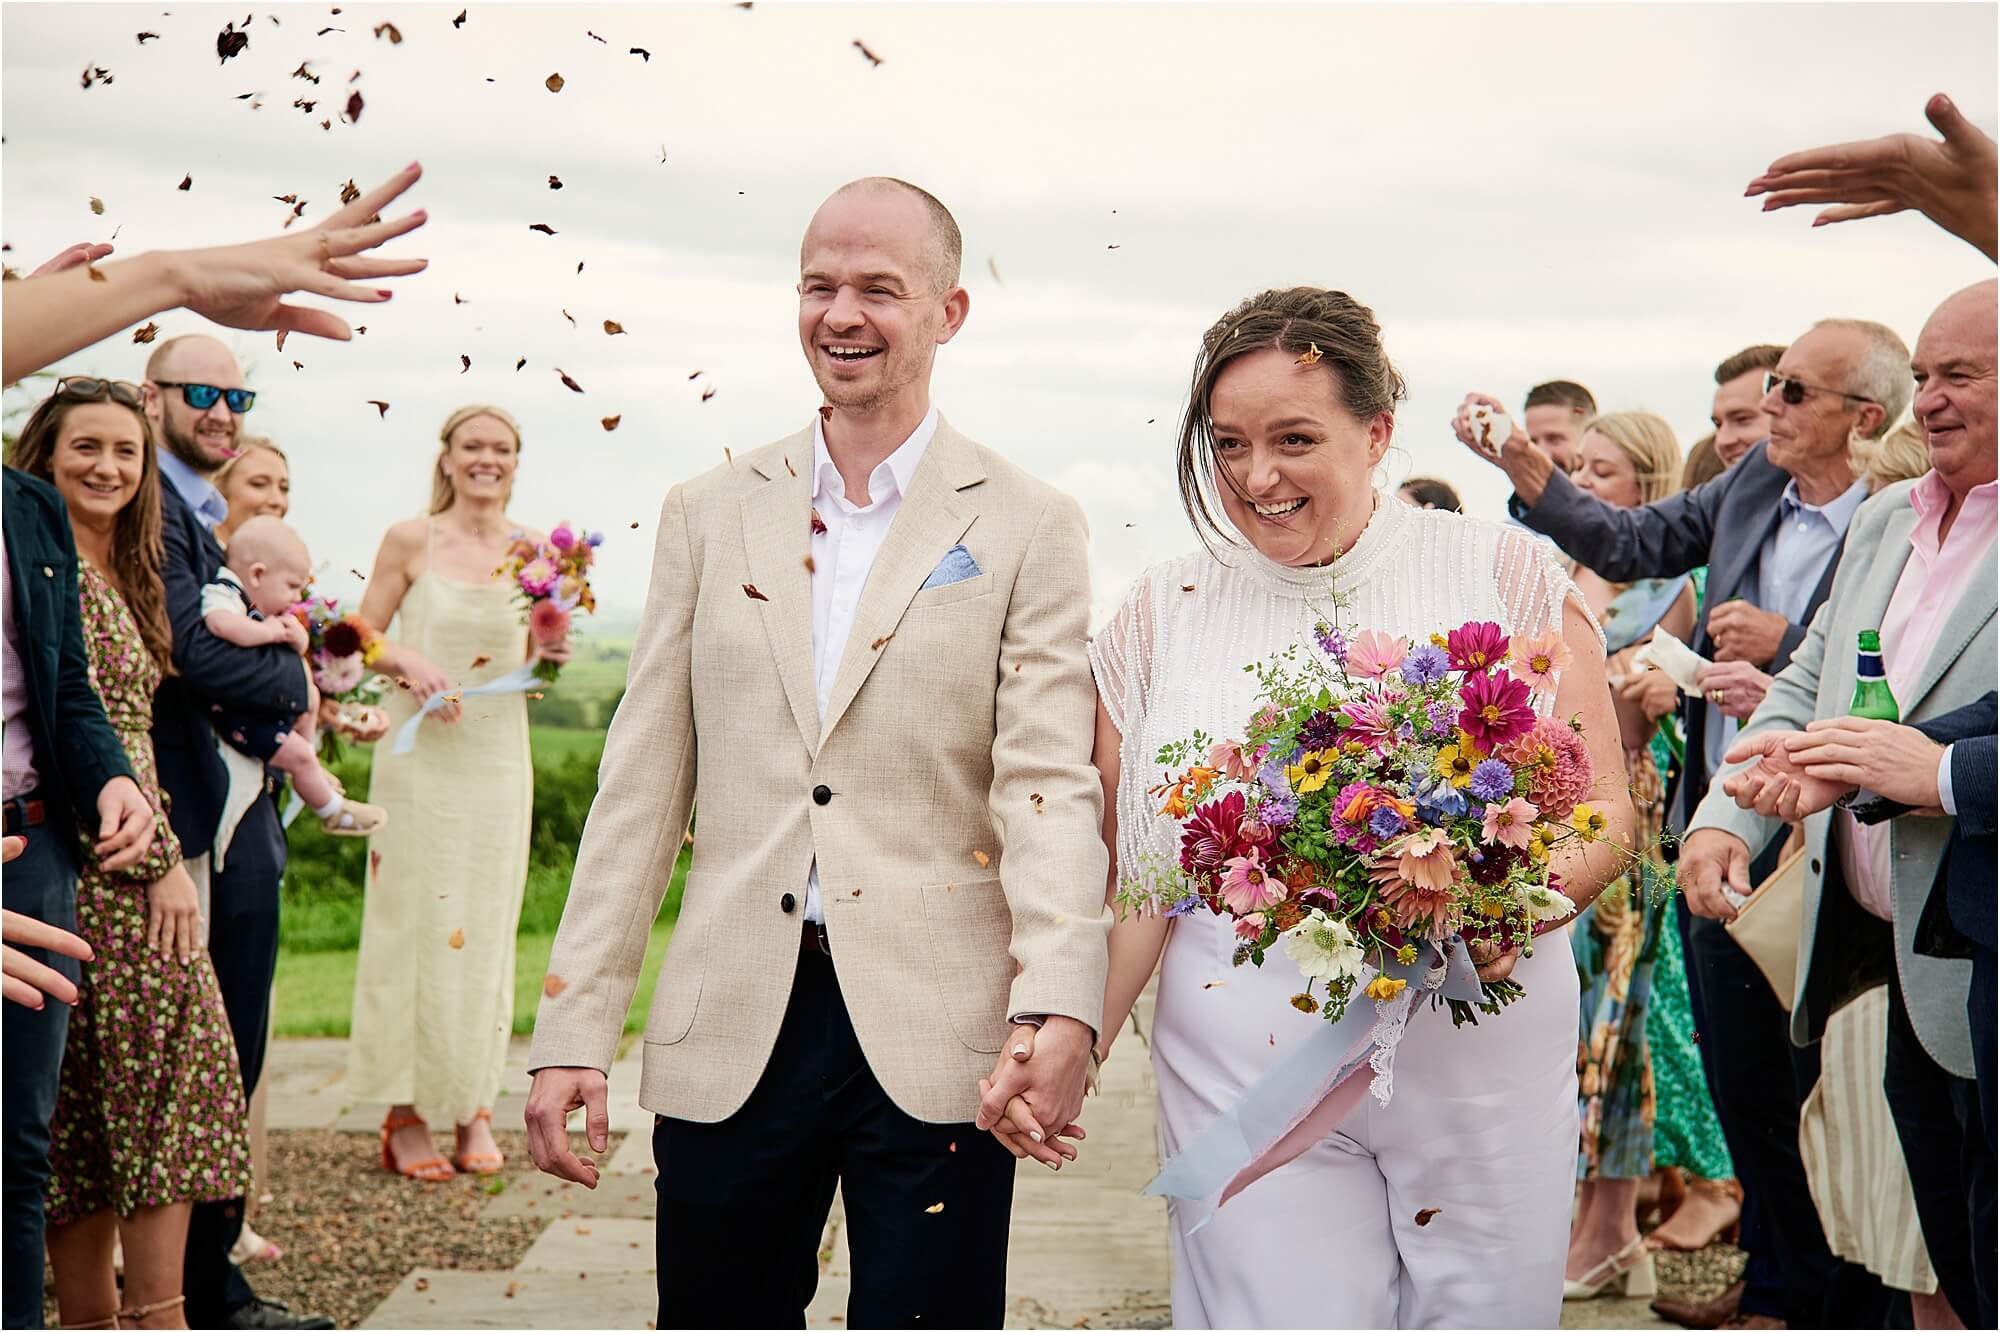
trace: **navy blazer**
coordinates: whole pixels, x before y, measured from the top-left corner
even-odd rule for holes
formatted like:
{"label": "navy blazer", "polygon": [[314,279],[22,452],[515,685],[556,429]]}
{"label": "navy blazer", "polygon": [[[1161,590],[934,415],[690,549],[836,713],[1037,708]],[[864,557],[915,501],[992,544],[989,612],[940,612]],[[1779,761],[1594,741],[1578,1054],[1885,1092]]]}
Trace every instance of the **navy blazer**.
{"label": "navy blazer", "polygon": [[216,637],[206,627],[200,610],[201,588],[215,579],[223,564],[223,549],[169,480],[162,476],[163,577],[177,674],[163,681],[155,696],[152,732],[162,786],[171,799],[170,821],[188,858],[211,852],[227,798],[228,770],[217,749],[209,717],[209,705],[220,702],[241,713],[278,718],[301,715],[307,707],[307,671],[302,657],[286,644],[242,648]]}
{"label": "navy blazer", "polygon": [[[1917,929],[1918,951],[1937,957],[1970,956],[1966,944],[1992,952],[1996,950],[1996,729],[1996,692],[1989,692],[1979,700],[1915,726],[1935,742],[1951,746],[1951,781],[1956,812],[1952,836]],[[1878,799],[1855,809],[1856,817],[1868,823],[1906,811],[1906,807]]]}
{"label": "navy blazer", "polygon": [[82,636],[77,557],[67,509],[58,492],[47,483],[9,466],[4,469],[4,537],[20,665],[28,692],[26,720],[30,732],[37,779],[35,794],[44,804],[47,826],[72,860],[78,852],[78,830],[95,837],[95,804],[104,785],[114,778],[135,776],[121,741],[88,677],[88,662]]}
{"label": "navy blazer", "polygon": [[[1759,443],[1737,464],[1701,486],[1637,508],[1619,509],[1580,491],[1559,471],[1552,474],[1541,498],[1531,507],[1510,496],[1509,509],[1521,523],[1552,538],[1562,550],[1610,582],[1680,576],[1706,565],[1709,571],[1702,615],[1690,647],[1712,658],[1715,646],[1706,624],[1712,608],[1737,597],[1757,605],[1761,551],[1780,520],[1779,501],[1792,477],[1767,458],[1767,444]],[[1706,707],[1703,701],[1684,697],[1681,710],[1686,730],[1686,758],[1669,800],[1669,827],[1681,833],[1706,792],[1711,778],[1706,759]],[[1762,668],[1774,676],[1789,663],[1813,616],[1828,595],[1842,548],[1836,545],[1811,593],[1801,622],[1787,623],[1776,657]]]}

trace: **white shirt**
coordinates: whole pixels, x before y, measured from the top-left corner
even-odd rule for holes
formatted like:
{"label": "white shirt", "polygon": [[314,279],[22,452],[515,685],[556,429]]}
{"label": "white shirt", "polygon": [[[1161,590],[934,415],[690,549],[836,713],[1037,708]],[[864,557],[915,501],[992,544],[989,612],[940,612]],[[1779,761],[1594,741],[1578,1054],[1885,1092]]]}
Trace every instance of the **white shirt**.
{"label": "white shirt", "polygon": [[[851,631],[855,613],[873,565],[913,477],[935,433],[939,417],[934,405],[908,438],[872,472],[868,480],[869,504],[859,508],[848,501],[843,480],[829,453],[820,421],[814,425],[812,507],[818,519],[810,538],[811,631],[816,698],[820,717],[824,720]],[[825,919],[816,860],[808,871],[804,919],[821,924]]]}

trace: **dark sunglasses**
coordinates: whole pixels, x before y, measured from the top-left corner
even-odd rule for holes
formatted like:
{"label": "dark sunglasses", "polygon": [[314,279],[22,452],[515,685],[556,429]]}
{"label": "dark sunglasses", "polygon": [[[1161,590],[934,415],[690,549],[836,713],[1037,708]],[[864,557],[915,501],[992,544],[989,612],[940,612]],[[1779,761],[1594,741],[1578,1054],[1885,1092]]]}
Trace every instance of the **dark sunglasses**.
{"label": "dark sunglasses", "polygon": [[208,411],[220,399],[226,400],[229,412],[239,415],[248,412],[254,405],[256,392],[245,389],[223,389],[212,385],[169,381],[151,381],[159,388],[179,388],[186,404],[195,411]]}
{"label": "dark sunglasses", "polygon": [[1809,384],[1795,378],[1783,377],[1768,371],[1763,378],[1763,391],[1767,396],[1775,389],[1781,390],[1782,401],[1788,405],[1800,405],[1809,393],[1827,393],[1846,399],[1880,405],[1874,398]]}
{"label": "dark sunglasses", "polygon": [[100,402],[107,398],[133,409],[143,410],[144,400],[142,390],[136,385],[123,381],[106,380],[89,377],[75,376],[58,379],[54,395],[69,401]]}

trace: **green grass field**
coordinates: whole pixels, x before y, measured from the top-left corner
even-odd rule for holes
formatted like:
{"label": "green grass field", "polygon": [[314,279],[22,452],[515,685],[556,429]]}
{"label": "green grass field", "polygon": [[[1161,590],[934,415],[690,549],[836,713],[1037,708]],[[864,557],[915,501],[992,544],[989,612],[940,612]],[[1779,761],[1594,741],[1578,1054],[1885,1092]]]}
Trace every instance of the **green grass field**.
{"label": "green grass field", "polygon": [[594,766],[600,759],[605,738],[604,731],[532,726],[530,732],[532,756],[538,767],[552,766],[572,757],[584,757]]}
{"label": "green grass field", "polygon": [[[274,997],[277,1036],[347,1037],[349,1031],[358,952],[344,951],[298,953],[280,952]],[[513,1031],[517,1036],[530,1034],[554,938],[550,934],[519,935],[517,942]],[[628,1033],[643,1029],[661,959],[674,927],[669,920],[655,924],[625,1029]]]}

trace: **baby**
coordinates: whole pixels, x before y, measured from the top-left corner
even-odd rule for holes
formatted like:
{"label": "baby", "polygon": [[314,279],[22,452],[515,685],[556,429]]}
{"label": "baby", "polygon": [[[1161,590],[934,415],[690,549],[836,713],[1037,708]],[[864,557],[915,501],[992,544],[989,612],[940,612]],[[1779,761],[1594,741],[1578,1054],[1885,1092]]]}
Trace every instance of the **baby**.
{"label": "baby", "polygon": [[[229,539],[225,565],[214,582],[203,587],[201,605],[205,625],[217,638],[245,648],[285,642],[303,654],[309,643],[306,627],[288,610],[301,599],[310,580],[310,559],[302,539],[287,525],[276,517],[258,516],[243,523]],[[296,719],[276,719],[211,704],[211,723],[233,748],[289,776],[300,799],[318,816],[325,831],[334,836],[364,837],[384,827],[388,814],[379,807],[345,798],[335,780],[317,761],[314,730],[320,697],[308,670],[308,707]]]}

